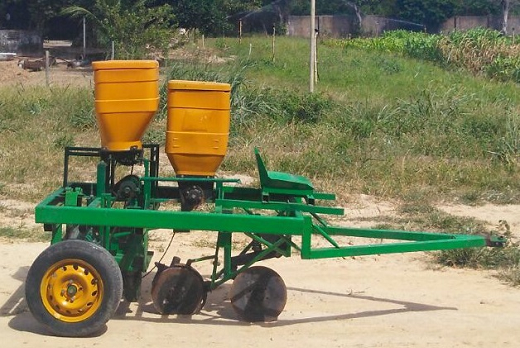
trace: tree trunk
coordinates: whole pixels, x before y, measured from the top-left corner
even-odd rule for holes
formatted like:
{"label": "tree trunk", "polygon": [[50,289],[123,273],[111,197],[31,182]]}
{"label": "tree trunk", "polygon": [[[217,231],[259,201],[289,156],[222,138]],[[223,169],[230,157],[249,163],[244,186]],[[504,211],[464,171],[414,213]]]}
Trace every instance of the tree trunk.
{"label": "tree trunk", "polygon": [[502,27],[501,32],[505,35],[507,35],[507,28],[509,13],[510,8],[511,0],[502,0],[501,2],[503,14],[502,23]]}
{"label": "tree trunk", "polygon": [[362,15],[360,10],[358,6],[354,3],[349,1],[345,1],[346,4],[354,10],[357,20],[357,27],[358,32],[361,32],[362,22]]}

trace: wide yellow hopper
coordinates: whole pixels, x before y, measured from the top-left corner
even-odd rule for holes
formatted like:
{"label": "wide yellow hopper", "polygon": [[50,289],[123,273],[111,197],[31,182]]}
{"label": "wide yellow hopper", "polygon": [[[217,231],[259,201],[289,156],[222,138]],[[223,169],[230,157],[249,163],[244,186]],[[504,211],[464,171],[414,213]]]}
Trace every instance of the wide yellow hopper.
{"label": "wide yellow hopper", "polygon": [[166,142],[165,151],[177,175],[200,176],[214,176],[226,153],[228,142],[230,123],[230,85],[225,83],[175,80],[170,80],[168,84],[168,112]]}
{"label": "wide yellow hopper", "polygon": [[93,62],[95,89],[95,110],[101,138],[101,146],[109,151],[125,151],[142,148],[141,139],[158,108],[159,99],[158,88],[159,71],[157,62],[152,60],[113,60]]}

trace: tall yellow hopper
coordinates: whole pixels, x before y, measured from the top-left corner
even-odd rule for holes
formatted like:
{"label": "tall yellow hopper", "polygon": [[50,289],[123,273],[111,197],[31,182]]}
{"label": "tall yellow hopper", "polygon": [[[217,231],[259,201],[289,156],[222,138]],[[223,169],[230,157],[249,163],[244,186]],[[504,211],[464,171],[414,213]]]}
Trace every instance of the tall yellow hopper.
{"label": "tall yellow hopper", "polygon": [[171,80],[168,84],[168,112],[166,142],[165,151],[177,175],[202,176],[214,176],[217,170],[226,154],[229,134],[230,120],[230,85],[223,83],[175,80]]}
{"label": "tall yellow hopper", "polygon": [[159,99],[158,86],[159,71],[157,62],[152,60],[114,60],[93,62],[95,89],[95,103],[96,115],[101,137],[101,146],[109,151],[126,151],[142,148],[141,139],[158,108]]}

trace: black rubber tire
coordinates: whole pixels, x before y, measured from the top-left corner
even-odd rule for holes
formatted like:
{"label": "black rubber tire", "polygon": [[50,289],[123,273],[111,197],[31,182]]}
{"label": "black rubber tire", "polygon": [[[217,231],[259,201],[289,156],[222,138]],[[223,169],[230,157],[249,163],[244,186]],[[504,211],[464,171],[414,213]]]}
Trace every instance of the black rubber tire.
{"label": "black rubber tire", "polygon": [[[113,256],[105,249],[93,243],[81,240],[66,240],[50,246],[39,255],[31,266],[26,279],[25,288],[25,295],[28,306],[35,319],[46,327],[49,331],[58,336],[75,337],[91,336],[101,331],[117,309],[122,296],[123,288],[123,281],[120,269]],[[67,260],[78,260],[82,265],[86,265],[92,272],[96,272],[102,284],[101,301],[85,320],[74,322],[61,320],[52,315],[44,304],[44,297],[47,304],[46,294],[42,292],[42,284],[46,275],[54,265],[64,262],[74,263]]]}
{"label": "black rubber tire", "polygon": [[263,266],[255,266],[245,270],[236,277],[233,283],[230,294],[230,298],[233,309],[243,321],[252,322],[266,322],[275,321],[283,310],[287,300],[287,290],[284,282],[280,275],[273,270]]}

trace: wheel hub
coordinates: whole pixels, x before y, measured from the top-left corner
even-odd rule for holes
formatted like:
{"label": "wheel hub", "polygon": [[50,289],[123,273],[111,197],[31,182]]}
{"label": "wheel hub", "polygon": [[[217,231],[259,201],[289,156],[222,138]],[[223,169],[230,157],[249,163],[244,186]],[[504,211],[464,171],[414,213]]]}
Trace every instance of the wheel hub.
{"label": "wheel hub", "polygon": [[103,296],[103,286],[99,275],[91,265],[82,260],[63,260],[50,267],[41,282],[41,294],[43,304],[52,316],[60,320],[66,322],[80,322],[92,316],[100,306]]}
{"label": "wheel hub", "polygon": [[78,290],[78,288],[74,285],[72,285],[67,288],[67,294],[72,300],[76,294]]}

